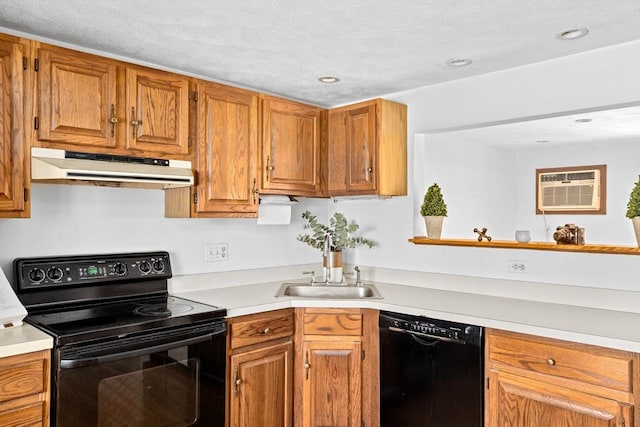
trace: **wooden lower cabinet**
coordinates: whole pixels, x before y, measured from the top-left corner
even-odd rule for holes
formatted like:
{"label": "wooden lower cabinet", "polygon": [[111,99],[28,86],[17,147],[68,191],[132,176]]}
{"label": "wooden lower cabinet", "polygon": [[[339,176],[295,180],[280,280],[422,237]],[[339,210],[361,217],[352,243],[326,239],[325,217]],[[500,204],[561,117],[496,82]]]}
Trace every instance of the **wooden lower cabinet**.
{"label": "wooden lower cabinet", "polygon": [[294,414],[294,425],[302,427],[319,427],[323,426],[344,427],[379,426],[378,337],[377,326],[378,318],[376,310],[359,309],[309,308],[298,308],[296,312],[296,336]]}
{"label": "wooden lower cabinet", "polygon": [[640,359],[638,354],[599,347],[494,330],[486,330],[486,359],[487,389],[485,401],[486,427],[640,427],[640,418],[635,415],[639,400],[638,366]]}
{"label": "wooden lower cabinet", "polygon": [[294,330],[293,310],[286,309],[244,316],[229,319],[229,350],[227,392],[228,410],[227,427],[292,427],[293,345],[292,339]]}
{"label": "wooden lower cabinet", "polygon": [[293,343],[289,341],[284,343],[271,345],[251,351],[247,351],[231,356],[230,361],[230,370],[232,374],[232,391],[230,399],[230,426],[246,427],[261,426],[268,427],[291,426],[291,381],[293,353]]}
{"label": "wooden lower cabinet", "polygon": [[37,352],[0,358],[0,427],[28,427],[40,426],[45,427],[49,425],[50,390],[49,384],[50,372],[50,353],[47,349]]}

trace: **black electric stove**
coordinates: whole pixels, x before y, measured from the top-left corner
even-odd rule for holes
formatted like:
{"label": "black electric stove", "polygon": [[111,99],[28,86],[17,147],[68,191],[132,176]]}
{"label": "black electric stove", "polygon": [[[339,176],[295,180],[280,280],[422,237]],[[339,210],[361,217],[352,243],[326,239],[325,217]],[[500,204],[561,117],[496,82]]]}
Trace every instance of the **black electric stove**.
{"label": "black electric stove", "polygon": [[155,427],[209,426],[224,427],[225,421],[226,309],[168,295],[167,281],[172,275],[169,253],[151,252],[24,258],[14,259],[15,291],[28,313],[24,320],[54,337],[51,368],[52,390],[51,423],[53,427],[118,426]]}

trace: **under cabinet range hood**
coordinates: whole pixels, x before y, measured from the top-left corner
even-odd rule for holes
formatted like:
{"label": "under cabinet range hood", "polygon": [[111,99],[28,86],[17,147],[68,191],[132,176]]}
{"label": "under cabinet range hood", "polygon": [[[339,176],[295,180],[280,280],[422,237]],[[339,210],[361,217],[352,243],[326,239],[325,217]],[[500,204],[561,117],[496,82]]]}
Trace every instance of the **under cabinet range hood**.
{"label": "under cabinet range hood", "polygon": [[32,172],[32,182],[62,182],[79,181],[98,185],[151,188],[169,188],[191,186],[195,182],[190,161],[174,160],[79,152],[56,149],[41,148],[33,147],[31,152]]}

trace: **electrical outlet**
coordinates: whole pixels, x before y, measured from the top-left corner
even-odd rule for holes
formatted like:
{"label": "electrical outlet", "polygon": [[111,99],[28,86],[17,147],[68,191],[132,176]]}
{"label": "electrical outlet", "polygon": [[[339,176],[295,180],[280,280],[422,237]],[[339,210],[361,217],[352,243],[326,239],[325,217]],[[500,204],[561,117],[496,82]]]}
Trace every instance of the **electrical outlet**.
{"label": "electrical outlet", "polygon": [[508,272],[510,273],[527,274],[529,271],[527,261],[521,260],[509,260],[508,263]]}
{"label": "electrical outlet", "polygon": [[205,262],[211,262],[228,261],[228,243],[211,243],[209,244],[205,244]]}

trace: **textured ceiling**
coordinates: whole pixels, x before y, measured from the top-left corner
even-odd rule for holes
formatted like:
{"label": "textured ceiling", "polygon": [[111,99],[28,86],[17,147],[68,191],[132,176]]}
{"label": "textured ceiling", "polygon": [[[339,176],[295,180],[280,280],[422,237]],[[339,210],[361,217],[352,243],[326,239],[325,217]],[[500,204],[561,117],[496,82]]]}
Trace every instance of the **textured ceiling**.
{"label": "textured ceiling", "polygon": [[[48,39],[138,62],[157,66],[328,107],[522,65],[634,40],[640,39],[640,0],[237,0],[0,0],[0,30],[39,39]],[[554,37],[559,31],[582,26],[590,28],[588,36],[574,41],[559,40]],[[474,64],[461,68],[445,67],[446,59],[472,58]],[[340,77],[341,81],[335,84],[321,84],[316,78],[327,75]]]}

